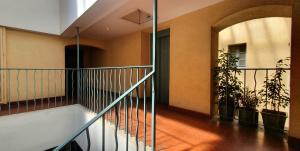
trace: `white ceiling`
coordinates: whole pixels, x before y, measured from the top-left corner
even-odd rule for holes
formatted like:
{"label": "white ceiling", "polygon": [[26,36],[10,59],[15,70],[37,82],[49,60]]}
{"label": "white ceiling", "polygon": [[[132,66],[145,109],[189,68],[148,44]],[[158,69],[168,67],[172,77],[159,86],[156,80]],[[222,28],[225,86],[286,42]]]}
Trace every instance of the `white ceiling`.
{"label": "white ceiling", "polygon": [[[137,9],[140,9],[149,13],[152,14],[152,0],[99,0],[67,29],[63,34],[63,36],[74,36],[75,32],[74,27],[79,26],[80,28],[81,36],[84,37],[93,39],[104,40],[110,39],[116,37],[130,33],[149,27],[151,27],[152,23],[151,21],[140,25],[121,19],[124,16],[132,12]],[[221,0],[158,0],[158,21],[159,23],[167,21],[171,19],[185,14],[208,6],[223,1]]]}

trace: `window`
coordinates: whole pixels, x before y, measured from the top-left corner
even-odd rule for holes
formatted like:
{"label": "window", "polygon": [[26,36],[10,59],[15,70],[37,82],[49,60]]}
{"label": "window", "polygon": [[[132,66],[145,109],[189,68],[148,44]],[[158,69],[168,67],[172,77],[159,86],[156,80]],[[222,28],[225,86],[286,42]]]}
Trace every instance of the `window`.
{"label": "window", "polygon": [[246,43],[241,43],[243,44],[237,44],[229,45],[228,48],[228,52],[233,55],[239,58],[239,62],[238,60],[237,65],[239,67],[246,67]]}

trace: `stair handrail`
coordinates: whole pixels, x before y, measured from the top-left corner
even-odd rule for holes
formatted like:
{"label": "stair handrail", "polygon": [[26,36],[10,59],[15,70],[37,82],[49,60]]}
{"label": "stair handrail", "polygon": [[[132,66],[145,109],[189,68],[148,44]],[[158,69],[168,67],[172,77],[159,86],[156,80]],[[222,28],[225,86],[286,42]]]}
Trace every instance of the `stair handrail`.
{"label": "stair handrail", "polygon": [[114,101],[104,109],[88,122],[85,124],[77,131],[72,135],[63,143],[54,149],[54,151],[59,151],[65,146],[71,142],[83,132],[86,130],[94,123],[105,114],[114,107],[122,100],[131,92],[139,86],[145,81],[149,78],[154,75],[155,71],[153,70],[145,76],[135,84],[131,87]]}

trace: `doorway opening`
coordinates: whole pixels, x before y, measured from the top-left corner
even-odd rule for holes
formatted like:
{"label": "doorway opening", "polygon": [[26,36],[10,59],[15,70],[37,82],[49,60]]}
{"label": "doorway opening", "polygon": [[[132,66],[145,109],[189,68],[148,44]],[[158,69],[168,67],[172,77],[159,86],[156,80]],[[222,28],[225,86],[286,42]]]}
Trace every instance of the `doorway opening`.
{"label": "doorway opening", "polygon": [[156,63],[155,83],[155,100],[160,104],[167,106],[169,105],[169,85],[170,65],[170,29],[166,29],[161,31],[157,33],[157,47],[155,55],[156,59],[155,65]]}
{"label": "doorway opening", "polygon": [[[84,45],[80,45],[79,50],[79,67],[82,68],[87,68],[96,67],[98,66],[97,62],[95,58],[98,54],[97,52],[102,50],[100,49],[92,46]],[[69,46],[65,46],[65,68],[71,68],[76,69],[77,67],[77,45],[67,45]],[[77,74],[75,71],[71,70],[66,76],[66,78],[65,83],[67,87],[66,92],[69,96],[75,96],[77,95]]]}

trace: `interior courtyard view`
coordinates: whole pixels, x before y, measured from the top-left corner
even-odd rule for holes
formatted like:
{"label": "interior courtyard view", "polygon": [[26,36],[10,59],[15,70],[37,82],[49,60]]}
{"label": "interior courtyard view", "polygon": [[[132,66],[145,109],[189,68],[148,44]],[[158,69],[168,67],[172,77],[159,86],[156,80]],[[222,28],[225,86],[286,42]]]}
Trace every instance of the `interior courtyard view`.
{"label": "interior courtyard view", "polygon": [[0,0],[0,151],[149,151],[300,151],[300,0],[81,0]]}

